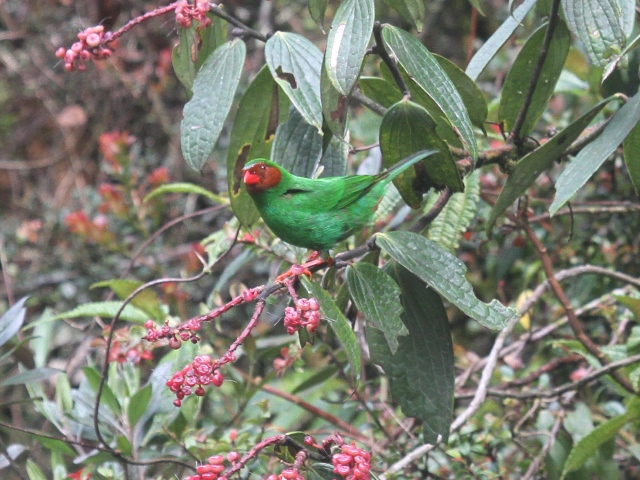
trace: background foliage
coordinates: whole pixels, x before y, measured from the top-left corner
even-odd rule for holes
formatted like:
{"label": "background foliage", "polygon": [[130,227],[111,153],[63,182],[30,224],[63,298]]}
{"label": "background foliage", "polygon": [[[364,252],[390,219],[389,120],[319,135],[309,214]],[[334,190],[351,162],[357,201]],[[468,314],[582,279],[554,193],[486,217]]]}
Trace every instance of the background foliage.
{"label": "background foliage", "polygon": [[[258,451],[244,459],[238,477],[284,475],[291,467],[306,478],[336,478],[329,455],[302,440],[307,433],[318,443],[336,433],[371,453],[372,474],[380,478],[635,478],[640,464],[637,436],[640,381],[639,219],[640,155],[637,4],[628,0],[526,0],[522,2],[385,0],[233,2],[210,6],[143,2],[102,0],[94,3],[0,1],[0,197],[0,264],[3,276],[0,325],[0,477],[5,478],[187,478],[217,455]],[[371,226],[334,249],[336,265],[317,264],[313,276],[285,286],[274,278],[308,254],[271,236],[241,185],[240,169],[248,159],[267,156],[300,176],[372,173],[423,149],[439,150],[385,194]],[[223,383],[178,400],[165,383],[205,354],[222,361]],[[307,296],[317,299],[322,324],[317,332],[288,335],[282,317]],[[152,326],[158,333],[167,322],[166,340],[147,342]],[[292,465],[298,451],[310,455],[302,468]],[[229,350],[237,338],[244,340],[230,363]],[[144,21],[120,28],[135,17]]]}

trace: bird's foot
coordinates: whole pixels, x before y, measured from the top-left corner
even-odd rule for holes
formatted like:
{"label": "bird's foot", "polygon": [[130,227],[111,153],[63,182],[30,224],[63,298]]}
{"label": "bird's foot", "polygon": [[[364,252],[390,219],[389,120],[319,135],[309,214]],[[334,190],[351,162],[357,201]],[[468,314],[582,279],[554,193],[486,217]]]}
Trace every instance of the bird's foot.
{"label": "bird's foot", "polygon": [[275,282],[283,283],[290,277],[298,278],[303,275],[307,275],[311,279],[312,275],[311,269],[315,267],[324,266],[331,266],[335,263],[332,257],[322,258],[321,253],[316,251],[312,253],[308,261],[300,265],[295,264],[287,271],[277,277]]}

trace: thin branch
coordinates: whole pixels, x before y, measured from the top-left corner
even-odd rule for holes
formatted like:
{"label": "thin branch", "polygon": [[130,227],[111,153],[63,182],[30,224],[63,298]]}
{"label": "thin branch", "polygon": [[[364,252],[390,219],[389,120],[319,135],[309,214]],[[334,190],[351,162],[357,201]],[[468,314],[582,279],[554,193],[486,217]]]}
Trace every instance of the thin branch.
{"label": "thin branch", "polygon": [[411,228],[411,231],[416,232],[422,231],[425,228],[440,214],[448,202],[452,198],[453,193],[450,187],[445,187],[436,201],[433,205],[431,209]]}
{"label": "thin branch", "polygon": [[357,101],[375,113],[381,116],[384,116],[388,109],[379,104],[368,97],[357,88],[354,88],[351,93],[351,98]]}
{"label": "thin branch", "polygon": [[214,15],[226,21],[242,31],[243,35],[265,42],[268,40],[268,36],[261,33],[249,27],[239,20],[233,17],[228,14],[221,8],[216,4],[210,2],[210,12]]}
{"label": "thin branch", "polygon": [[381,34],[382,30],[382,24],[379,22],[375,22],[373,30],[375,45],[375,52],[380,56],[382,60],[389,69],[398,87],[406,98],[411,99],[411,94],[398,68],[396,63],[389,55],[384,45]]}
{"label": "thin branch", "polygon": [[555,420],[550,432],[550,438],[530,465],[522,479],[523,480],[530,480],[534,478],[540,468],[540,466],[554,444],[561,427],[563,419],[563,415],[558,415]]}
{"label": "thin branch", "polygon": [[[604,375],[615,373],[617,369],[629,365],[640,362],[640,354],[614,362],[612,362],[588,374],[583,378],[573,382],[568,383],[552,389],[535,389],[527,391],[517,390],[507,390],[492,388],[487,390],[487,395],[492,397],[503,398],[529,399],[542,398],[551,399],[559,396],[567,392],[576,390],[580,387],[589,383]],[[472,398],[475,394],[472,392],[463,392],[455,396],[457,400]]]}
{"label": "thin branch", "polygon": [[[546,248],[542,243],[525,219],[519,222],[533,245],[541,261],[543,269],[551,288],[565,310],[569,323],[577,338],[592,355],[596,356],[601,363],[605,364],[609,363],[607,357],[585,332],[582,324],[576,314],[570,301],[553,272],[553,263]],[[631,393],[635,393],[635,390],[627,378],[614,371],[612,376],[623,388]]]}

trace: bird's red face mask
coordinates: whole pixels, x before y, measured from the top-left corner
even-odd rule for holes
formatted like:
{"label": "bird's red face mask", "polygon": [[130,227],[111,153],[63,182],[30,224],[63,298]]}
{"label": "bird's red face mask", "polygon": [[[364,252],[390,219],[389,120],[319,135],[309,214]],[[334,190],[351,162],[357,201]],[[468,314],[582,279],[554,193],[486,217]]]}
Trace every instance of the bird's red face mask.
{"label": "bird's red face mask", "polygon": [[260,162],[243,169],[244,174],[243,181],[247,188],[247,191],[251,194],[266,190],[278,184],[281,179],[281,172],[276,168]]}

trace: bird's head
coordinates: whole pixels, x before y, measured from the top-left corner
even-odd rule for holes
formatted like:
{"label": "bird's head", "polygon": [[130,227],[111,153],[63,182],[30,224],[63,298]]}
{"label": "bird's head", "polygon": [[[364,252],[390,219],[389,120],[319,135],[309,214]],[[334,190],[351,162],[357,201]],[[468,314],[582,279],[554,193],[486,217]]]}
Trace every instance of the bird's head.
{"label": "bird's head", "polygon": [[243,169],[243,181],[249,194],[253,195],[262,192],[278,185],[282,178],[282,173],[280,168],[274,163],[264,159],[256,159],[247,163]]}

